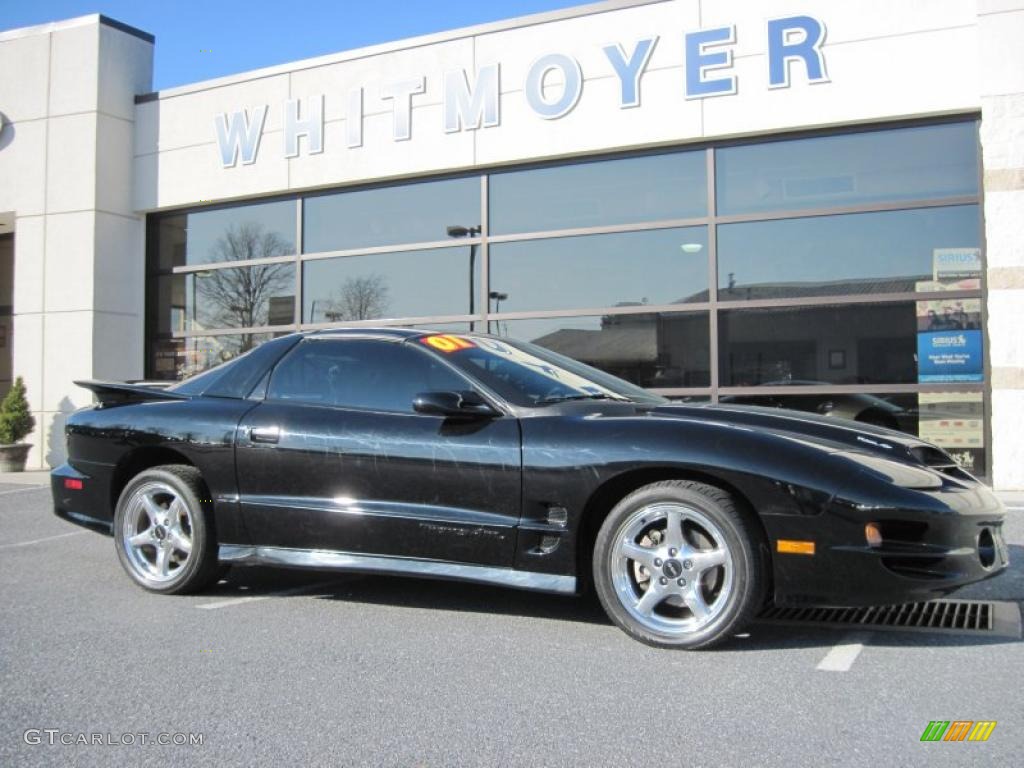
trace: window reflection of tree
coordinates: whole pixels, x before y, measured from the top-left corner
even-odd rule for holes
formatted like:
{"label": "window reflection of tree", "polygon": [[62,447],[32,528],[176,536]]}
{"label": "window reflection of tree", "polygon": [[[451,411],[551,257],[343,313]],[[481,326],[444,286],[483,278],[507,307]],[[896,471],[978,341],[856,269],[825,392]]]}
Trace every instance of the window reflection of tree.
{"label": "window reflection of tree", "polygon": [[[269,315],[269,300],[292,287],[294,267],[290,264],[270,264],[232,269],[212,269],[201,278],[197,277],[197,290],[203,300],[199,308],[207,327],[233,327],[248,328],[267,324]],[[266,231],[258,222],[246,222],[230,226],[211,248],[211,262],[232,262],[274,257],[287,254],[290,246],[276,233]],[[235,354],[247,351],[255,345],[256,334],[243,334],[239,337],[239,348]]]}
{"label": "window reflection of tree", "polygon": [[385,277],[377,272],[371,274],[347,278],[337,291],[327,302],[326,318],[333,322],[383,318],[389,309],[389,288]]}

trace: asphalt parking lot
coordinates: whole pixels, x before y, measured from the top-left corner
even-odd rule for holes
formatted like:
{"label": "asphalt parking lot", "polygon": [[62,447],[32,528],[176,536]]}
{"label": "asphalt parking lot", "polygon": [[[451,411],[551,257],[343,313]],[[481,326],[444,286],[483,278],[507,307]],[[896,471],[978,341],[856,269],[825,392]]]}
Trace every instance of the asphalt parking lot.
{"label": "asphalt parking lot", "polygon": [[[122,572],[110,540],[53,518],[47,488],[0,483],[0,765],[379,765],[682,765],[686,766],[957,765],[1014,766],[1024,762],[1024,644],[1018,639],[756,625],[719,651],[694,653],[658,651],[636,643],[611,626],[593,601],[447,583],[260,569],[236,569],[210,593],[189,597],[156,597],[136,588]],[[1008,525],[1013,570],[957,596],[1024,601],[1024,511],[1015,511]],[[998,723],[987,742],[921,742],[920,737],[930,720],[994,720]],[[202,734],[202,744],[140,744],[164,734]],[[60,744],[82,733],[135,744]]]}

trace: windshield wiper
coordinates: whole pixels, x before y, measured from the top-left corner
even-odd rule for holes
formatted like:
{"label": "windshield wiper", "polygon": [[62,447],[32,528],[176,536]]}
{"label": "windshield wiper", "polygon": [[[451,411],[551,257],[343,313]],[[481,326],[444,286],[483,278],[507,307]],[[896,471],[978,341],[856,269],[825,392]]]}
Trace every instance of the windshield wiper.
{"label": "windshield wiper", "polygon": [[569,401],[590,400],[612,400],[620,402],[632,402],[626,398],[600,393],[592,394],[575,394],[550,397],[542,399],[537,402],[538,405],[545,404],[551,404]]}

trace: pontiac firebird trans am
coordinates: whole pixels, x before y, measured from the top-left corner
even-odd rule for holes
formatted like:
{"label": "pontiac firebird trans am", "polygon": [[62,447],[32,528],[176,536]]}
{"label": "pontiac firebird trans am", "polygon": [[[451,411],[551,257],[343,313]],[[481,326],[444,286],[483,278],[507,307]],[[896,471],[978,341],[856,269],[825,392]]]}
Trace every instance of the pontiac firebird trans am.
{"label": "pontiac firebird trans am", "polygon": [[240,357],[169,388],[84,381],[99,403],[72,414],[66,424],[68,461],[51,473],[56,515],[113,536],[118,557],[131,579],[154,593],[201,591],[229,566],[257,564],[455,579],[557,593],[576,593],[592,585],[611,620],[632,637],[658,647],[706,648],[738,632],[766,603],[841,606],[891,604],[931,598],[998,573],[1007,566],[1001,502],[941,450],[906,434],[829,417],[757,407],[674,404],[598,370],[533,345],[481,334],[449,335],[406,329],[349,329],[291,334],[265,343]]}

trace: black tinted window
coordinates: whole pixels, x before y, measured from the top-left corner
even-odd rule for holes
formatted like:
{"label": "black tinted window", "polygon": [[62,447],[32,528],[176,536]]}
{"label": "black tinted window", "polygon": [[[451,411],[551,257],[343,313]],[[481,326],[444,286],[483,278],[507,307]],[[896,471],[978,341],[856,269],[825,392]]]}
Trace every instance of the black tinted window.
{"label": "black tinted window", "polygon": [[428,391],[457,391],[469,389],[468,383],[442,363],[424,352],[393,342],[366,340],[310,340],[304,342],[281,362],[275,370],[269,388],[268,399],[300,401],[306,403],[394,412],[413,412],[412,401],[418,393]]}
{"label": "black tinted window", "polygon": [[264,376],[269,368],[293,346],[301,338],[294,333],[285,337],[264,343],[238,359],[214,384],[204,391],[206,396],[237,398],[246,398]]}

